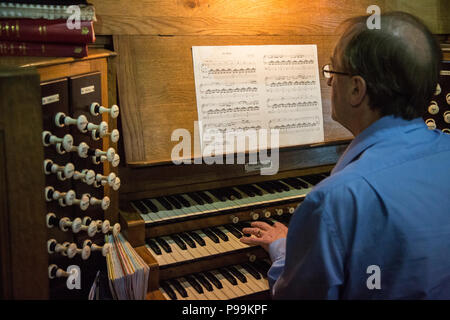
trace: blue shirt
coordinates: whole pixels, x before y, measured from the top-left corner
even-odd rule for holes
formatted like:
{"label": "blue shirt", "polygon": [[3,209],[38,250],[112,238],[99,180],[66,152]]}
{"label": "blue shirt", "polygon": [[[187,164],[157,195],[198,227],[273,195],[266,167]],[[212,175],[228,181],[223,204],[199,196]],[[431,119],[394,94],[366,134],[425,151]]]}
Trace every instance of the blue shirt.
{"label": "blue shirt", "polygon": [[450,299],[450,136],[436,130],[429,130],[421,118],[408,121],[394,116],[386,116],[375,122],[354,139],[337,163],[330,176],[315,187],[296,210],[290,221],[287,238],[279,239],[270,245],[269,252],[273,263],[268,273],[270,286],[275,299]]}

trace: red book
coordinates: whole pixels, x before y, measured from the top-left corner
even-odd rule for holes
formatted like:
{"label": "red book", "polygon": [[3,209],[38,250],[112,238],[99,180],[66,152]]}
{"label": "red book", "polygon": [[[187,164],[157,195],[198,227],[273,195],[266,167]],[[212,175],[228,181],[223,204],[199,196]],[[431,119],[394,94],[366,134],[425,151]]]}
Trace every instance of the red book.
{"label": "red book", "polygon": [[41,43],[45,42],[54,43],[73,43],[78,44],[82,43],[86,44],[95,42],[95,35],[92,21],[80,21],[80,29],[69,29],[66,20],[28,19],[0,19],[0,40],[15,41],[37,42]]}
{"label": "red book", "polygon": [[37,56],[60,57],[85,57],[88,53],[86,44],[72,44],[46,43],[24,42],[0,41],[0,56]]}

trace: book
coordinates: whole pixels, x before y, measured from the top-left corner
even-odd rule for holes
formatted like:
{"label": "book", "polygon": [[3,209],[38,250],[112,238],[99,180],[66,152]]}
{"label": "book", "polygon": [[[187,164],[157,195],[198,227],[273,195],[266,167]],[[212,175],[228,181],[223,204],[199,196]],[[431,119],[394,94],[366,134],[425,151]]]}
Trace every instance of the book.
{"label": "book", "polygon": [[[69,19],[72,15],[72,11],[68,9],[70,5],[56,5],[34,4],[12,3],[4,2],[0,2],[0,18],[20,18],[43,19],[55,20],[56,19]],[[90,4],[79,4],[80,12],[80,20],[87,21],[96,21],[95,10],[94,6]]]}
{"label": "book", "polygon": [[95,42],[95,35],[92,21],[80,21],[80,29],[70,29],[67,27],[66,20],[26,19],[0,19],[0,40],[13,41],[41,42],[60,43],[73,43],[78,44],[82,43],[87,44]]}
{"label": "book", "polygon": [[88,49],[86,44],[71,44],[49,43],[24,42],[2,41],[0,40],[0,56],[35,56],[58,57],[85,57],[88,53]]}
{"label": "book", "polygon": [[109,283],[111,293],[114,299],[121,300],[144,300],[146,296],[148,288],[148,281],[150,273],[150,269],[146,262],[139,256],[127,240],[120,234],[116,236],[112,235],[105,235],[105,243],[112,245],[106,257]]}
{"label": "book", "polygon": [[87,0],[2,0],[2,2],[12,3],[29,4],[34,4],[34,5],[38,4],[43,5],[43,4],[48,5],[70,5],[87,4]]}

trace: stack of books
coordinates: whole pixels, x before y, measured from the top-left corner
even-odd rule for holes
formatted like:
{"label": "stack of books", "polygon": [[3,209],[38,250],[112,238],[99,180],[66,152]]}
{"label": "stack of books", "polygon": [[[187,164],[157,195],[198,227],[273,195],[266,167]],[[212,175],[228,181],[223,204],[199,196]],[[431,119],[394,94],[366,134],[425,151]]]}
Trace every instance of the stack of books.
{"label": "stack of books", "polygon": [[111,248],[106,256],[107,262],[108,276],[108,280],[112,297],[117,300],[144,300],[147,293],[150,268],[140,256],[136,252],[126,239],[120,233],[116,236],[112,235],[105,235],[105,243],[111,243]]}
{"label": "stack of books", "polygon": [[93,24],[96,20],[94,6],[85,0],[20,0],[16,1],[0,0],[0,56],[39,56],[62,57],[83,57],[88,55],[88,45],[95,42]]}

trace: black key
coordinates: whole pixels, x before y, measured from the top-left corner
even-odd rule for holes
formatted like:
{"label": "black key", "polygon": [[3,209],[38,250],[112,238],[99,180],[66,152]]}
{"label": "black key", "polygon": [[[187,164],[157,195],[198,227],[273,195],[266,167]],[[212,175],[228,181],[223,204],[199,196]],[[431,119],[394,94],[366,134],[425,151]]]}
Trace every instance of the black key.
{"label": "black key", "polygon": [[309,185],[305,182],[299,179],[292,178],[294,179],[304,188],[309,188]]}
{"label": "black key", "polygon": [[238,239],[242,237],[242,233],[237,229],[232,226],[233,225],[228,224],[223,226],[225,227],[225,228]]}
{"label": "black key", "polygon": [[225,269],[223,268],[221,268],[217,271],[219,272],[223,275],[228,282],[233,285],[237,285],[237,281],[236,278],[233,277],[232,274]]}
{"label": "black key", "polygon": [[140,200],[136,200],[138,201],[132,201],[132,202],[135,206],[142,214],[146,214],[149,213],[148,209],[142,204]]}
{"label": "black key", "polygon": [[228,236],[219,229],[220,228],[214,227],[210,227],[209,229],[214,233],[221,239],[226,242],[226,241],[230,241],[229,240]]}
{"label": "black key", "polygon": [[170,235],[172,236],[168,236],[173,239],[180,249],[185,250],[187,250],[186,244],[183,241],[178,235]]}
{"label": "black key", "polygon": [[207,194],[202,191],[197,192],[197,194],[205,201],[209,204],[213,203],[213,201]]}
{"label": "black key", "polygon": [[164,239],[160,238],[156,238],[157,243],[163,248],[163,250],[167,252],[168,253],[172,252],[172,250],[170,246]]}
{"label": "black key", "polygon": [[177,209],[181,209],[182,207],[182,206],[174,197],[170,196],[166,196],[165,199]]}
{"label": "black key", "polygon": [[323,181],[322,177],[315,175],[308,175],[306,176],[302,176],[301,179],[302,179],[313,185],[314,185],[318,184],[322,179]]}
{"label": "black key", "polygon": [[207,271],[203,273],[206,277],[216,288],[221,289],[223,288],[223,286],[219,279],[217,279],[217,277],[215,275],[208,271]]}
{"label": "black key", "polygon": [[229,189],[231,194],[236,198],[238,199],[242,199],[242,194],[241,194],[234,189],[235,188],[231,188]]}
{"label": "black key", "polygon": [[192,192],[187,194],[193,201],[199,205],[204,205],[205,201],[199,196],[195,193]]}
{"label": "black key", "polygon": [[162,197],[157,197],[156,199],[162,206],[168,210],[172,210],[173,209],[169,202],[165,199]]}
{"label": "black key", "polygon": [[161,283],[161,286],[167,294],[172,300],[177,300],[176,294],[175,293],[167,282],[166,283],[165,281]]}
{"label": "black key", "polygon": [[248,187],[244,186],[238,186],[240,187],[235,187],[246,195],[250,197],[254,197],[255,195],[255,193],[251,191]]}
{"label": "black key", "polygon": [[187,276],[185,276],[185,278],[191,285],[199,294],[203,294],[204,292],[202,287],[195,278],[189,275]]}
{"label": "black key", "polygon": [[154,213],[158,212],[159,211],[155,205],[154,205],[150,199],[145,199],[141,201]]}
{"label": "black key", "polygon": [[189,207],[192,205],[181,195],[174,195],[175,198],[185,207]]}
{"label": "black key", "polygon": [[188,232],[189,236],[191,236],[193,240],[199,244],[201,246],[205,246],[206,244],[203,238],[195,232],[191,231],[192,232]]}
{"label": "black key", "polygon": [[273,181],[273,183],[277,185],[284,191],[288,191],[291,189],[288,186],[283,183],[279,181]]}
{"label": "black key", "polygon": [[230,266],[226,268],[237,278],[243,283],[246,283],[247,281],[246,277],[239,271],[233,266]]}
{"label": "black key", "polygon": [[240,265],[250,274],[256,279],[259,280],[261,279],[261,275],[260,274],[254,267],[247,263],[244,263]]}
{"label": "black key", "polygon": [[189,235],[183,232],[184,233],[180,233],[179,235],[184,241],[185,242],[187,243],[189,247],[194,248],[196,248],[196,244],[195,243]]}
{"label": "black key", "polygon": [[300,185],[300,181],[296,180],[297,179],[288,178],[286,179],[282,179],[282,181],[293,188],[298,189],[298,190],[302,189],[302,186]]}
{"label": "black key", "polygon": [[249,237],[251,236],[250,234],[246,234],[242,231],[244,227],[245,228],[250,228],[251,226],[251,224],[247,222],[240,222],[237,224],[235,224],[236,228],[238,228],[238,229],[245,237]]}
{"label": "black key", "polygon": [[262,196],[263,194],[262,190],[259,189],[252,185],[248,185],[248,186],[251,191],[257,195]]}
{"label": "black key", "polygon": [[225,202],[227,199],[227,197],[217,189],[213,190],[210,190],[211,195],[212,194],[218,199],[223,202]]}
{"label": "black key", "polygon": [[260,264],[258,260],[255,260],[257,261],[251,263],[251,264],[265,279],[267,278],[267,274],[268,270],[267,270]]}
{"label": "black key", "polygon": [[277,192],[282,192],[283,190],[282,186],[279,186],[281,185],[275,183],[275,181],[267,181],[266,184]]}
{"label": "black key", "polygon": [[236,198],[234,194],[232,193],[230,188],[224,188],[220,189],[223,195],[224,194],[227,198],[227,199],[231,200],[235,200]]}
{"label": "black key", "polygon": [[211,283],[209,283],[207,279],[201,274],[195,274],[194,277],[209,291],[213,291],[213,287],[212,287]]}
{"label": "black key", "polygon": [[188,295],[184,287],[175,279],[168,281],[183,298],[186,298]]}
{"label": "black key", "polygon": [[150,239],[146,241],[148,242],[147,243],[155,254],[160,255],[162,254],[160,249],[154,240]]}
{"label": "black key", "polygon": [[275,193],[275,192],[276,191],[271,188],[265,183],[256,183],[256,185],[267,192],[272,194]]}
{"label": "black key", "polygon": [[218,237],[210,230],[208,229],[204,229],[202,230],[213,242],[218,243],[220,242]]}

